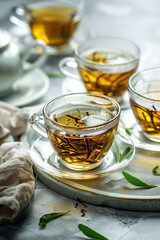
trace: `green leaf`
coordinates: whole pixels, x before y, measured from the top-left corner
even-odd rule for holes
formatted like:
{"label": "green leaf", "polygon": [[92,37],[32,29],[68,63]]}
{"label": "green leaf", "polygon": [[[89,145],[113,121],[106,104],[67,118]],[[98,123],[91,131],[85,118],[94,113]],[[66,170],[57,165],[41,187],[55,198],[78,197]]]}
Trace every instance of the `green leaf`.
{"label": "green leaf", "polygon": [[157,166],[153,168],[153,173],[156,175],[160,175],[160,174],[157,170],[159,166],[157,164]]}
{"label": "green leaf", "polygon": [[131,134],[130,130],[133,130],[133,128],[124,128],[126,133],[130,136],[131,136]]}
{"label": "green leaf", "polygon": [[70,210],[66,212],[51,213],[47,214],[46,214],[41,217],[39,222],[39,226],[44,227],[46,226],[46,224],[57,219],[57,218],[61,217],[66,214],[70,212]]}
{"label": "green leaf", "polygon": [[126,127],[121,125],[121,127],[125,130],[126,134],[129,134],[127,135],[131,136],[131,132],[130,131],[134,129],[132,128],[126,128]]}
{"label": "green leaf", "polygon": [[119,162],[121,162],[124,158],[128,156],[128,152],[129,154],[129,156],[132,152],[129,151],[131,150],[130,147],[127,147],[122,153],[121,155],[120,153],[120,157]]}
{"label": "green leaf", "polygon": [[56,73],[47,73],[48,77],[55,78],[63,77],[62,76],[62,74],[58,72]]}
{"label": "green leaf", "polygon": [[119,163],[120,158],[120,154],[119,147],[116,141],[117,140],[114,140],[114,144],[116,153],[117,160]]}
{"label": "green leaf", "polygon": [[88,237],[94,240],[110,240],[97,232],[93,230],[87,226],[82,224],[79,224],[78,227],[81,232]]}
{"label": "green leaf", "polygon": [[122,171],[122,173],[126,180],[131,184],[135,186],[149,188],[153,188],[158,186],[155,185],[149,185],[146,183],[135,177],[124,171]]}
{"label": "green leaf", "polygon": [[131,151],[130,147],[127,147],[121,154],[119,148],[119,147],[116,141],[117,140],[114,140],[115,150],[118,163],[119,162],[120,162],[125,158],[129,158],[130,156],[133,152],[134,151]]}

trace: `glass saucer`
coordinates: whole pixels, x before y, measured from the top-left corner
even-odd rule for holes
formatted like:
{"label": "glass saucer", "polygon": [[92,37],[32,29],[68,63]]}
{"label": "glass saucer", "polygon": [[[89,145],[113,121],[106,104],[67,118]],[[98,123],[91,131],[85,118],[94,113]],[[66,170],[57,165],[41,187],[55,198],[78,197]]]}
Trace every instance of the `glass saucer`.
{"label": "glass saucer", "polygon": [[116,134],[115,140],[119,147],[120,154],[121,153],[128,147],[130,148],[130,152],[126,156],[121,162],[118,162],[117,159],[116,152],[114,147],[116,143],[113,143],[111,148],[108,153],[105,157],[101,165],[94,169],[86,171],[78,171],[72,170],[63,165],[63,164],[60,159],[56,154],[50,144],[48,139],[41,137],[36,140],[35,141],[32,145],[30,151],[30,155],[35,167],[37,167],[42,171],[52,176],[55,176],[63,178],[74,179],[84,180],[87,179],[92,179],[106,176],[116,172],[119,171],[124,168],[129,164],[133,157],[135,152],[135,148],[133,143],[131,139],[125,134]]}

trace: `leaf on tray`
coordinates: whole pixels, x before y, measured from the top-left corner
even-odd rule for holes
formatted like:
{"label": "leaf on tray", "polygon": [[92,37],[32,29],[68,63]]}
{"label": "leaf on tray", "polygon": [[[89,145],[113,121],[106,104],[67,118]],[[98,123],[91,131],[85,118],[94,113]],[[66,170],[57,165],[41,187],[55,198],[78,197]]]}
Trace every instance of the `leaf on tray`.
{"label": "leaf on tray", "polygon": [[153,168],[153,173],[156,175],[160,175],[160,174],[157,170],[159,166],[157,164],[157,166]]}
{"label": "leaf on tray", "polygon": [[79,224],[78,227],[81,232],[85,235],[91,239],[96,240],[109,240],[109,239],[100,234],[87,226],[82,224]]}
{"label": "leaf on tray", "polygon": [[124,171],[122,171],[122,173],[126,180],[131,184],[135,186],[149,188],[153,188],[158,186],[155,185],[149,185],[146,183],[135,177]]}
{"label": "leaf on tray", "polygon": [[41,217],[39,222],[39,226],[44,227],[46,226],[46,224],[57,219],[57,218],[61,217],[66,214],[70,212],[70,210],[66,212],[51,213],[47,214],[46,214]]}

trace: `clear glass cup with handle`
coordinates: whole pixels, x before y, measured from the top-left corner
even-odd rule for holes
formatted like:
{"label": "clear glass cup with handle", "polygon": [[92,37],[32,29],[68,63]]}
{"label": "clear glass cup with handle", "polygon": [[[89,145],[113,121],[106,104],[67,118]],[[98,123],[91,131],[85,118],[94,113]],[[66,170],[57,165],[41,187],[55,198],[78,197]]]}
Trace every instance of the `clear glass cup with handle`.
{"label": "clear glass cup with handle", "polygon": [[[140,127],[141,131],[142,134],[148,139],[154,142],[160,142],[160,68],[152,68],[150,69],[146,69],[139,72],[131,76],[129,80],[128,87],[129,96],[132,110],[137,121],[137,125]],[[133,129],[133,131],[136,130],[137,129]]]}
{"label": "clear glass cup with handle", "polygon": [[136,72],[139,63],[140,55],[140,50],[138,46],[133,42],[129,40],[116,37],[96,37],[87,40],[79,45],[75,50],[75,57],[67,57],[61,60],[59,64],[59,69],[66,77],[74,79],[81,79],[84,85],[86,90],[91,93],[102,94],[110,97],[115,99],[116,101],[120,102],[123,95],[127,90],[129,77]]}
{"label": "clear glass cup with handle", "polygon": [[114,139],[119,122],[120,114],[120,107],[117,102],[110,98],[105,96],[87,93],[76,93],[74,94],[63,95],[46,103],[43,109],[43,113],[36,113],[31,117],[30,122],[31,127],[42,136],[46,137],[64,165],[73,170],[89,170],[98,166],[102,163],[112,144]]}
{"label": "clear glass cup with handle", "polygon": [[78,26],[81,20],[82,14],[85,4],[85,0],[46,0],[48,1],[40,0],[23,0],[21,6],[12,9],[12,12],[10,16],[10,20],[14,23],[22,27],[29,27],[31,34],[34,38],[38,40],[42,40],[46,43],[47,47],[47,52],[51,54],[55,52],[62,51],[68,47],[70,41],[75,33]]}

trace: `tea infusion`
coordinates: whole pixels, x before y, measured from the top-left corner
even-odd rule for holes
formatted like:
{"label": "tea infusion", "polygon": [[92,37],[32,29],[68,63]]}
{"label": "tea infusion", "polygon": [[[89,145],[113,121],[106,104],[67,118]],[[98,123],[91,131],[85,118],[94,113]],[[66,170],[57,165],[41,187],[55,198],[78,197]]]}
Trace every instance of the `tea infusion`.
{"label": "tea infusion", "polygon": [[[159,137],[160,139],[160,103],[158,107],[155,100],[155,104],[148,108],[147,106],[145,107],[139,104],[138,104],[132,100],[131,99],[131,103],[132,109],[134,113],[139,124],[145,133],[154,137]],[[143,93],[144,96],[154,98],[152,99],[158,99],[156,100],[160,101],[160,91],[158,90],[156,91],[151,91],[148,93]]]}
{"label": "tea infusion", "polygon": [[64,5],[65,6],[55,4],[50,2],[45,2],[44,0],[44,3],[40,5],[40,4],[29,5],[29,13],[27,16],[27,20],[29,25],[31,29],[32,34],[35,39],[39,39],[44,41],[47,45],[52,46],[57,46],[62,45],[67,43],[68,41],[72,36],[80,20],[79,16],[77,16],[77,10],[75,7]]}
{"label": "tea infusion", "polygon": [[85,136],[80,136],[79,133],[80,128],[89,127],[93,127],[93,126],[106,123],[106,121],[111,119],[114,117],[110,113],[101,109],[86,108],[81,106],[82,107],[73,108],[64,112],[62,110],[60,114],[53,114],[52,119],[57,122],[64,125],[77,128],[77,134],[75,135],[70,134],[60,135],[55,132],[49,130],[48,133],[50,139],[52,143],[53,148],[56,150],[63,161],[70,165],[81,165],[86,166],[88,165],[100,163],[103,157],[108,151],[113,141],[115,132],[117,128],[117,125],[112,126],[108,129],[102,132],[102,131],[97,134],[92,133]]}
{"label": "tea infusion", "polygon": [[[112,98],[116,98],[122,95],[126,90],[128,85],[128,81],[131,75],[136,71],[136,67],[130,66],[132,67],[128,70],[127,71],[125,64],[129,61],[133,60],[134,58],[135,57],[128,54],[120,53],[105,51],[96,51],[94,50],[89,53],[84,53],[83,57],[88,60],[95,63],[105,63],[107,69],[107,64],[114,64],[115,66],[114,72],[107,72],[106,68],[104,71],[98,70],[98,65],[94,65],[94,67],[92,68],[84,65],[79,68],[80,73],[84,82],[86,88],[88,92],[101,94],[106,95]],[[118,68],[115,64],[122,64],[122,71],[120,72],[115,68]]]}

